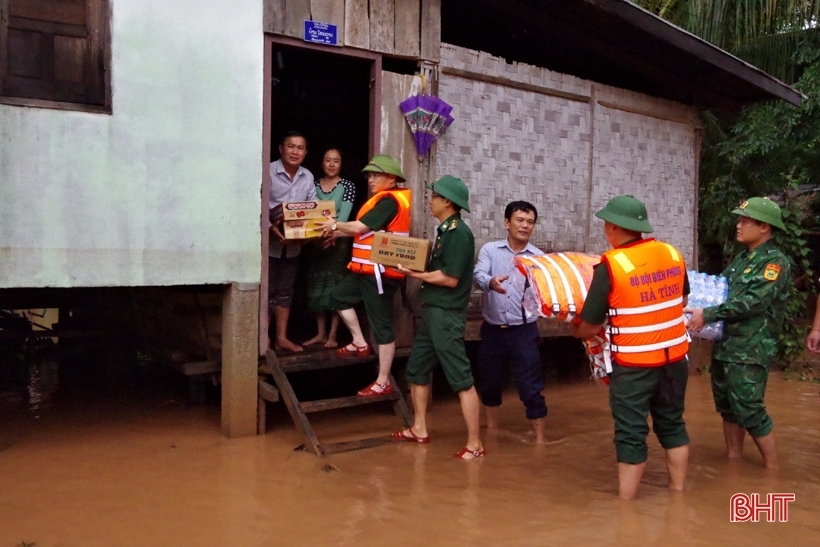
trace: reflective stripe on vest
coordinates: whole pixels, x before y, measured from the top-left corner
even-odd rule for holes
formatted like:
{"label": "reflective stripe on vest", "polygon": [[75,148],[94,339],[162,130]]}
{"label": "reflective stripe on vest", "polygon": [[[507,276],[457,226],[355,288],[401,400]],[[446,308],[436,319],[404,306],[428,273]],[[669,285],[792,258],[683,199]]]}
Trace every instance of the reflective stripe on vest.
{"label": "reflective stripe on vest", "polygon": [[682,359],[687,353],[689,339],[683,314],[683,290],[685,275],[685,264],[680,255],[671,245],[648,239],[633,245],[607,251],[602,258],[609,271],[612,288],[605,335],[606,342],[603,354],[607,369],[611,370],[610,360],[612,356],[621,364],[629,366],[659,366]]}
{"label": "reflective stripe on vest", "polygon": [[633,315],[658,311],[673,307],[679,304],[682,305],[683,299],[684,298],[680,297],[660,304],[639,307],[631,308],[623,308],[611,309],[607,312],[610,316],[621,315]]}
{"label": "reflective stripe on vest", "polygon": [[654,344],[649,344],[641,346],[619,346],[614,344],[610,344],[610,351],[614,353],[639,353],[660,350],[684,343],[688,345],[689,337],[686,332],[685,334],[675,339]]}
{"label": "reflective stripe on vest", "polygon": [[[351,259],[348,265],[348,269],[356,273],[371,274],[376,276],[379,294],[383,293],[381,277],[383,273],[387,278],[401,279],[405,276],[392,268],[385,268],[370,261],[370,255],[372,247],[373,239],[377,233],[372,230],[355,236],[353,242],[353,249]],[[357,221],[375,207],[376,203],[384,197],[389,196],[396,201],[398,208],[398,213],[386,228],[385,232],[401,236],[409,236],[410,226],[410,208],[412,195],[410,189],[392,189],[375,193],[361,208],[357,216]]]}
{"label": "reflective stripe on vest", "polygon": [[514,260],[519,271],[527,277],[539,304],[539,314],[544,317],[570,322],[578,315],[587,297],[587,288],[593,277],[594,267],[601,261],[599,256],[568,252],[569,253],[552,253],[536,256],[517,255]]}

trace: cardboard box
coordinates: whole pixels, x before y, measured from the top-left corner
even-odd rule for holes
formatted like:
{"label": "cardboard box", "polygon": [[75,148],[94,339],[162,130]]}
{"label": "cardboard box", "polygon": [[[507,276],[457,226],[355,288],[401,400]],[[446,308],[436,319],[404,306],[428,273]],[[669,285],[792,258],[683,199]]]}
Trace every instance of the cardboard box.
{"label": "cardboard box", "polygon": [[304,220],[320,218],[325,220],[332,217],[336,218],[335,202],[331,200],[325,201],[285,202],[271,210],[271,223],[278,223],[284,221]]}
{"label": "cardboard box", "polygon": [[322,233],[321,225],[328,220],[324,217],[312,218],[304,220],[294,220],[284,221],[282,232],[286,240],[303,239],[308,239],[321,237]]}
{"label": "cardboard box", "polygon": [[428,263],[432,246],[431,242],[425,239],[404,237],[382,232],[375,232],[370,258],[371,262],[394,267],[400,264],[405,268],[416,271],[425,271]]}

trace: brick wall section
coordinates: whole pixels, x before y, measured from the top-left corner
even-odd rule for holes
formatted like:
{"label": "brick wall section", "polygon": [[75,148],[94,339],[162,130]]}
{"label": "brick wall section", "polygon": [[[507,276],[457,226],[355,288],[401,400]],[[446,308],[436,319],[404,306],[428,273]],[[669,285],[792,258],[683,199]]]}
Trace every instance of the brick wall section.
{"label": "brick wall section", "polygon": [[[690,263],[693,255],[696,166],[695,110],[683,105],[621,89],[605,86],[529,65],[511,64],[491,55],[444,44],[441,50],[441,71],[438,94],[454,106],[455,122],[438,141],[435,166],[437,176],[450,173],[463,178],[470,188],[472,213],[465,216],[476,237],[477,248],[491,240],[503,237],[503,207],[510,201],[521,198],[531,202],[539,209],[539,221],[532,242],[546,251],[573,250],[600,252],[607,248],[600,222],[591,215],[616,194],[632,193],[647,203],[657,237],[676,245]],[[457,75],[448,72],[448,68],[463,72]],[[589,118],[594,115],[592,132]],[[482,81],[483,76],[496,81]]]}

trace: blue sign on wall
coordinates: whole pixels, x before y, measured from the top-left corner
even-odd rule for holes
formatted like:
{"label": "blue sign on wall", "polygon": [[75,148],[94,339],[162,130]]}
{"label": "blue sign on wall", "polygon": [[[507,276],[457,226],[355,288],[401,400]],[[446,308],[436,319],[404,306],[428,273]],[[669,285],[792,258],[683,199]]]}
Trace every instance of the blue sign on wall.
{"label": "blue sign on wall", "polygon": [[304,25],[304,41],[309,42],[338,46],[338,34],[337,25],[313,21],[305,20]]}

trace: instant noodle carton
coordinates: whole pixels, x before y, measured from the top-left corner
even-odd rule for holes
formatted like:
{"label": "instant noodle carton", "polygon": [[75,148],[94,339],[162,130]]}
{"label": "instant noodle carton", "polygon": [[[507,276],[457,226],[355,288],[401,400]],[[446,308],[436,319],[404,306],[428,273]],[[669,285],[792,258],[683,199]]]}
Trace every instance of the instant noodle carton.
{"label": "instant noodle carton", "polygon": [[287,240],[321,237],[321,229],[317,226],[336,216],[335,202],[331,200],[321,201],[286,202],[270,210],[270,217],[273,224],[282,224],[281,232]]}
{"label": "instant noodle carton", "polygon": [[430,240],[399,236],[384,232],[375,232],[369,261],[391,267],[399,265],[414,271],[425,271],[427,266],[432,246]]}
{"label": "instant noodle carton", "polygon": [[305,239],[320,237],[322,236],[322,230],[321,225],[328,220],[323,217],[321,218],[313,218],[305,220],[298,220],[284,221],[282,232],[286,240]]}
{"label": "instant noodle carton", "polygon": [[336,216],[335,203],[333,200],[321,201],[285,202],[271,210],[271,221],[275,223],[284,221],[303,220],[317,218],[323,218],[327,219]]}

